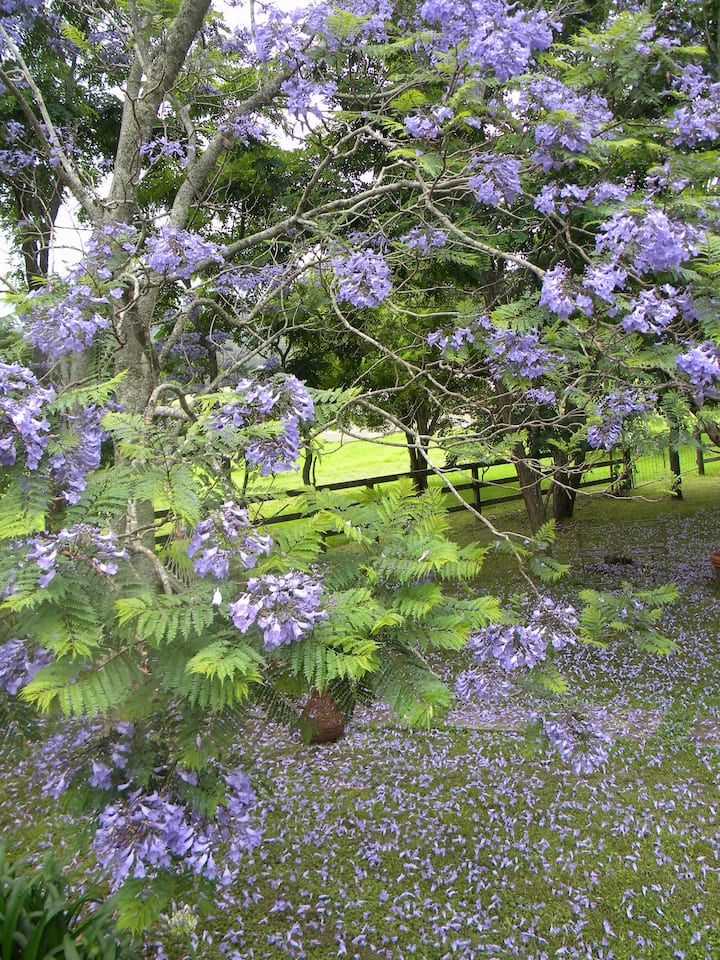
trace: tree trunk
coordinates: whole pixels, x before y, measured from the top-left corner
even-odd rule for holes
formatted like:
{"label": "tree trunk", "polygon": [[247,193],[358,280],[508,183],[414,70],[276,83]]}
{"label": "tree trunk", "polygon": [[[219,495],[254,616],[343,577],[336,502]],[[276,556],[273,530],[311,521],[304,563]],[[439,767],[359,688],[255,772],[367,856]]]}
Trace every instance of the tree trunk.
{"label": "tree trunk", "polygon": [[418,494],[422,494],[427,488],[427,452],[428,444],[423,442],[427,438],[423,438],[417,435],[406,433],[406,437],[410,464],[410,469],[413,473],[413,483]]}
{"label": "tree trunk", "polygon": [[679,437],[677,430],[670,430],[669,460],[670,470],[673,475],[671,483],[672,496],[676,499],[683,500],[681,472],[680,455],[678,447]]}
{"label": "tree trunk", "polygon": [[556,451],[554,458],[555,470],[552,483],[552,495],[553,517],[556,521],[561,521],[571,519],[574,513],[577,491],[579,487],[583,472],[582,465],[571,461],[563,451]]}
{"label": "tree trunk", "polygon": [[516,459],[514,464],[520,484],[520,488],[529,521],[531,532],[535,533],[547,521],[547,509],[541,486],[542,480],[542,469],[539,461],[527,458],[524,448],[520,446],[516,448]]}

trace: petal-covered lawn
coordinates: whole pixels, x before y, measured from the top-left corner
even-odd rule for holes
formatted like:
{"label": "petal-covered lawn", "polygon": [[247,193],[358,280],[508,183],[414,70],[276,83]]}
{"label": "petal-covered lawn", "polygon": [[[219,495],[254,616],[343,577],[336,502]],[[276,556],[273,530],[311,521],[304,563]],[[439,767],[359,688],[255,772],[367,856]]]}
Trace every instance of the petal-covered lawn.
{"label": "petal-covered lawn", "polygon": [[[256,718],[248,725],[239,747],[258,761],[253,781],[269,785],[250,815],[265,839],[247,855],[241,881],[220,889],[204,915],[192,890],[151,935],[143,950],[151,958],[161,941],[160,955],[249,958],[466,958],[589,958],[593,960],[703,960],[720,956],[720,658],[718,651],[720,592],[707,559],[720,542],[720,517],[713,508],[676,511],[671,505],[636,521],[571,525],[561,536],[557,549],[575,562],[574,574],[555,589],[556,597],[572,602],[584,586],[613,590],[625,579],[640,587],[675,582],[682,598],[665,612],[665,627],[678,646],[668,657],[654,657],[627,647],[575,647],[561,652],[574,704],[587,707],[612,739],[607,762],[593,774],[577,775],[546,744],[529,744],[521,728],[540,706],[536,695],[503,699],[497,703],[459,703],[437,728],[427,732],[402,729],[381,707],[355,717],[344,739],[331,746],[305,746],[298,736]],[[35,748],[16,739],[7,742],[1,756],[2,829],[15,850],[54,849],[59,859],[70,860],[78,837],[90,839],[91,817],[66,814],[38,790],[51,773],[56,750]],[[92,874],[92,858],[80,856],[73,867],[78,883]],[[436,664],[450,681],[463,664],[461,657]]]}

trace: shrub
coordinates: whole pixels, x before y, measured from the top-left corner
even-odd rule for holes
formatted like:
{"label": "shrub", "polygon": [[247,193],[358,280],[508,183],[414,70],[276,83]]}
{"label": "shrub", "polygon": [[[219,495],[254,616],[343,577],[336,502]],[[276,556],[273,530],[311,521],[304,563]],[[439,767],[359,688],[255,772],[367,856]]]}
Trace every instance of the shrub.
{"label": "shrub", "polygon": [[[120,941],[115,933],[110,905],[87,895],[71,899],[66,896],[66,885],[56,865],[49,857],[40,868],[9,862],[4,847],[0,845],[0,960],[48,960],[55,957],[76,960],[138,960],[128,943]],[[94,902],[99,905],[91,913],[83,909]]]}

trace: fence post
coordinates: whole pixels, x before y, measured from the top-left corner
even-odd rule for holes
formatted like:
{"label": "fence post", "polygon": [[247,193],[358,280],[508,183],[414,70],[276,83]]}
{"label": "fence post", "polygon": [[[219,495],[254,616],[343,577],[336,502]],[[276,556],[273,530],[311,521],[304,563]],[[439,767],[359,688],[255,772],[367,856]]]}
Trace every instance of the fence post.
{"label": "fence post", "polygon": [[704,451],[702,445],[702,436],[699,430],[695,432],[695,437],[699,445],[696,449],[696,462],[698,473],[701,476],[705,475],[705,470]]}
{"label": "fence post", "polygon": [[682,483],[682,475],[679,449],[677,445],[679,442],[679,432],[675,429],[671,429],[669,437],[668,457],[670,469],[673,476],[671,482],[672,497],[679,500],[683,500]]}
{"label": "fence post", "polygon": [[479,469],[476,463],[471,467],[472,484],[473,504],[478,513],[482,513],[481,493],[481,489],[479,477]]}

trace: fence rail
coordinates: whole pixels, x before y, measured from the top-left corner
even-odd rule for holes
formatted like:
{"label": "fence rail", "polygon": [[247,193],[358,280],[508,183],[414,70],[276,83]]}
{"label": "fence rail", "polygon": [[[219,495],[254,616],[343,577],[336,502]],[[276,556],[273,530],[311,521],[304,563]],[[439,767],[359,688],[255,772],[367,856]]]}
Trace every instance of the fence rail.
{"label": "fence rail", "polygon": [[[442,493],[449,497],[469,491],[471,496],[463,503],[456,502],[448,505],[447,512],[463,511],[469,503],[479,512],[494,505],[522,500],[517,474],[483,479],[489,469],[511,466],[506,460],[490,464],[478,462],[460,464],[452,467],[391,473],[372,477],[334,482],[273,493],[254,495],[251,500],[257,504],[282,503],[280,510],[274,515],[258,519],[258,525],[270,525],[295,521],[313,515],[303,511],[284,512],[287,501],[305,495],[311,490],[335,491],[377,487],[409,478],[420,486],[439,475],[469,474],[471,479],[439,486]],[[611,453],[608,458],[589,465],[579,484],[580,489],[603,485],[630,490],[632,485],[672,478],[666,451],[653,456],[645,456],[636,461],[615,457]],[[697,456],[694,448],[686,447],[679,450],[682,474],[695,470],[702,475],[705,471],[705,465],[720,461],[720,456]],[[548,491],[551,480],[551,471],[543,482],[544,493]],[[161,521],[169,516],[166,511],[156,511],[156,519]],[[512,491],[489,497],[485,491],[508,490]]]}
{"label": "fence rail", "polygon": [[[471,498],[464,503],[455,503],[448,506],[448,513],[464,510],[469,502],[479,513],[489,506],[523,499],[516,474],[486,480],[480,475],[495,467],[510,467],[506,460],[490,464],[479,462],[461,464],[447,468],[417,470],[318,485],[312,489],[333,491],[375,487],[408,479],[425,484],[431,477],[469,472],[471,480],[452,483],[452,488],[444,485],[438,487],[444,495],[453,496],[455,492],[471,491]],[[619,464],[610,458],[591,465],[590,472],[594,476],[581,479],[580,488],[615,483],[619,475]],[[280,494],[261,495],[256,501],[264,503],[279,502],[301,496],[308,492],[308,488],[284,491]],[[305,518],[310,515],[302,510],[289,513],[282,513],[262,519],[262,525],[283,523]],[[519,489],[497,496],[483,496],[483,491],[513,486]],[[597,471],[607,471],[600,477],[595,475]]]}

